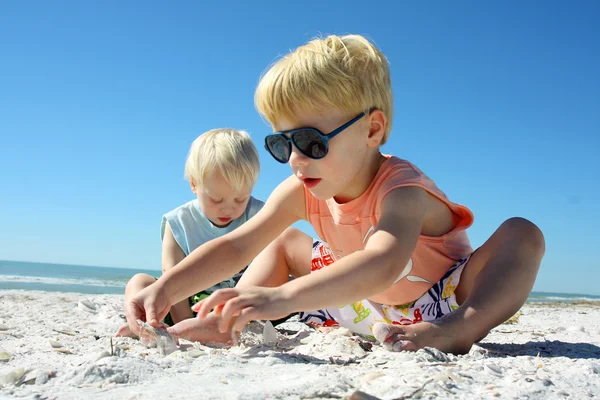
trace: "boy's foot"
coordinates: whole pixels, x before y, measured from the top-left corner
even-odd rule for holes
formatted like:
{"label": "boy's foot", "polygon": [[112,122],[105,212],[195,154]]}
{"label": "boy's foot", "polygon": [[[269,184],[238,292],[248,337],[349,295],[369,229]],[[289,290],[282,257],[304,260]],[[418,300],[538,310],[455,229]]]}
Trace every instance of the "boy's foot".
{"label": "boy's foot", "polygon": [[377,323],[373,328],[373,333],[377,340],[382,343],[383,347],[391,351],[403,351],[401,350],[414,351],[427,347],[432,347],[447,353],[458,354],[465,354],[469,352],[474,342],[466,337],[463,327],[457,327],[456,324],[448,324],[425,322],[420,322],[416,324],[403,326],[383,323]]}
{"label": "boy's foot", "polygon": [[179,339],[185,339],[192,342],[209,343],[211,342],[216,343],[234,344],[237,338],[233,338],[231,333],[223,333],[218,330],[216,321],[214,317],[207,318],[205,321],[194,317],[182,321],[167,329],[172,335]]}
{"label": "boy's foot", "polygon": [[137,338],[138,336],[133,333],[130,329],[128,325],[129,324],[124,324],[117,330],[116,335],[116,336],[121,337],[126,337]]}

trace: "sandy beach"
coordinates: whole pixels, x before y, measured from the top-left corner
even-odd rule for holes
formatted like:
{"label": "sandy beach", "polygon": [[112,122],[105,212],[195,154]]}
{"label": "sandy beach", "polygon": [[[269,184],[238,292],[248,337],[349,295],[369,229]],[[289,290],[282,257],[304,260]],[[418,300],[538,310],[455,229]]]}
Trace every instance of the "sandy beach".
{"label": "sandy beach", "polygon": [[448,355],[432,349],[421,350],[415,353],[389,353],[379,345],[351,335],[346,329],[333,329],[328,332],[320,332],[294,321],[281,324],[264,336],[264,324],[255,321],[244,331],[239,347],[208,346],[182,341],[177,351],[165,356],[156,348],[148,348],[136,339],[114,337],[114,333],[123,320],[123,295],[93,295],[0,290],[0,398],[65,399],[148,399],[153,398],[188,399],[345,399],[472,398],[566,399],[592,398],[600,396],[600,303],[555,304],[526,304],[512,323],[500,325],[465,356]]}

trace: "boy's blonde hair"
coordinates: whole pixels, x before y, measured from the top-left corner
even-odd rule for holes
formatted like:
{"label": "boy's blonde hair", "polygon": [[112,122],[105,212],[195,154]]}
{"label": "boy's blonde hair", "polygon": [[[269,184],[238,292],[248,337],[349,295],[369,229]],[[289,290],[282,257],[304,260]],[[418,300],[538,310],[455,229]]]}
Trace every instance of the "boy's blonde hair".
{"label": "boy's blonde hair", "polygon": [[333,107],[348,113],[349,117],[362,112],[367,112],[372,108],[380,109],[387,117],[387,124],[381,144],[385,143],[391,130],[393,110],[393,98],[388,61],[381,51],[361,35],[331,36],[314,39],[278,60],[262,77],[255,92],[255,104],[259,112],[273,125],[280,116],[294,121],[294,114],[302,110],[317,110],[322,107]]}
{"label": "boy's blonde hair", "polygon": [[221,173],[226,180],[236,191],[245,186],[254,187],[260,171],[260,163],[257,149],[247,132],[226,128],[220,128],[211,130],[201,135],[193,142],[189,151],[185,166],[185,178],[199,186],[203,186],[207,177],[217,171]]}

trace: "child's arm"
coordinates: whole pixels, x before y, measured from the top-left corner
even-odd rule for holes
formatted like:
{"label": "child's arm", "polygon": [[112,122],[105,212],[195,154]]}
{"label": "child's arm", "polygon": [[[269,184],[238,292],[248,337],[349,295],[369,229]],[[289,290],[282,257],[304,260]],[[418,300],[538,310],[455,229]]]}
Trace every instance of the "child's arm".
{"label": "child's arm", "polygon": [[[162,246],[162,270],[163,274],[171,269],[185,258],[185,254],[174,238],[172,231],[168,222],[166,222],[164,232]],[[177,323],[183,320],[193,317],[188,300],[186,299],[173,305],[170,310],[171,317],[174,323]]]}
{"label": "child's arm", "polygon": [[153,284],[139,292],[127,305],[127,319],[144,318],[154,326],[168,312],[170,305],[175,304],[197,292],[212,286],[240,271],[272,241],[289,226],[300,219],[305,218],[305,203],[302,183],[292,175],[274,190],[263,208],[255,216],[238,228],[224,236],[212,240],[198,247],[178,264],[164,274]]}
{"label": "child's arm", "polygon": [[427,192],[417,187],[396,188],[386,196],[382,205],[382,213],[374,234],[370,238],[365,249],[346,256],[338,261],[330,268],[325,268],[315,273],[295,279],[277,288],[239,288],[219,290],[203,301],[198,314],[203,318],[213,308],[223,304],[220,330],[228,329],[232,323],[235,315],[239,315],[233,328],[240,331],[249,320],[279,318],[292,312],[341,306],[365,299],[389,288],[399,276],[415,248],[430,202]]}
{"label": "child's arm", "polygon": [[365,249],[346,256],[336,262],[332,268],[324,268],[318,272],[290,282],[281,288],[293,299],[295,311],[318,309],[341,306],[365,299],[384,291],[389,288],[400,275],[415,249],[427,211],[428,196],[424,189],[416,187],[405,187],[393,190],[383,199],[380,219],[375,231],[366,244]]}

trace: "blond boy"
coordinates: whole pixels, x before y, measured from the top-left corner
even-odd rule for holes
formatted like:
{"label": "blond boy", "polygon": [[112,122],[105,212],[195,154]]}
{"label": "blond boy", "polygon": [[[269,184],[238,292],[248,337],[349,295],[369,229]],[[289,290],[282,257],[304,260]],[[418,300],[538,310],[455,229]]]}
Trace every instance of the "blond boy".
{"label": "blond boy", "polygon": [[[290,164],[293,174],[276,188],[258,215],[239,229],[201,247],[149,287],[132,297],[127,307],[128,319],[144,316],[155,325],[171,306],[198,290],[210,286],[254,260],[236,288],[219,290],[196,306],[199,318],[219,318],[220,332],[239,331],[251,320],[273,319],[301,311],[312,324],[322,314],[324,323],[343,325],[357,333],[375,336],[389,350],[414,350],[427,346],[454,353],[468,352],[474,342],[515,313],[529,296],[546,246],[542,233],[533,223],[521,218],[508,219],[476,252],[471,247],[465,230],[473,223],[473,215],[467,207],[453,202],[417,167],[404,159],[382,154],[379,147],[390,137],[393,111],[391,81],[387,60],[380,50],[360,35],[315,39],[277,61],[261,79],[254,99],[259,111],[271,124],[275,133],[266,137],[265,146],[277,161]],[[289,226],[299,220],[308,220],[320,237],[318,241]],[[288,272],[297,278],[288,282]],[[222,266],[220,270],[210,268],[215,264]]]}
{"label": "blond boy", "polygon": [[[211,240],[224,235],[241,226],[253,216],[263,207],[264,203],[250,195],[258,178],[260,167],[258,153],[249,135],[245,132],[232,129],[213,129],[199,136],[191,145],[185,165],[185,175],[196,198],[163,215],[161,225],[162,251],[162,273],[169,271],[198,247]],[[165,324],[173,327],[168,329],[176,336],[198,341],[217,340],[229,340],[231,336],[220,335],[217,330],[200,329],[207,324],[194,318],[190,307],[219,288],[230,288],[235,286],[244,271],[236,271],[215,285],[200,292],[173,305],[165,318]],[[144,288],[155,282],[155,278],[146,274],[137,274],[129,282],[126,288],[126,302]],[[138,335],[138,325],[129,323],[119,330],[118,335]],[[218,264],[212,267],[218,269]]]}

